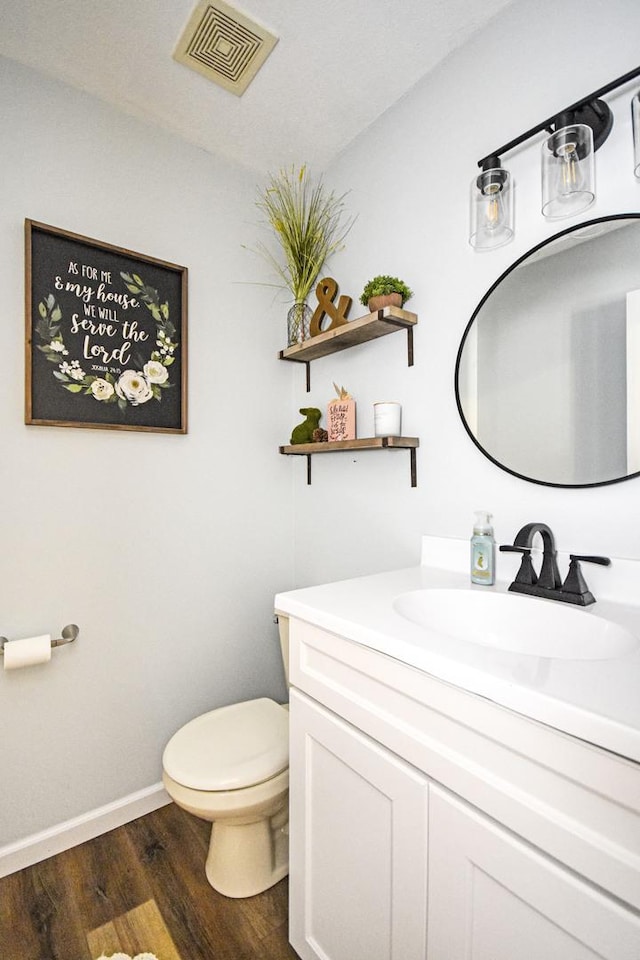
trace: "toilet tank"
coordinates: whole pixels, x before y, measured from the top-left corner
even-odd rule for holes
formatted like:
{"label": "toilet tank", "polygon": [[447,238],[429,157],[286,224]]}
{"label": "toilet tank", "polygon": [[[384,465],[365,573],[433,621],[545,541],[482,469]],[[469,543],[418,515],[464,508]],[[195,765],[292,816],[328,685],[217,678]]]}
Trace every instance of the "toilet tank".
{"label": "toilet tank", "polygon": [[289,687],[289,617],[285,614],[276,610],[275,614],[278,624],[282,657],[286,682]]}

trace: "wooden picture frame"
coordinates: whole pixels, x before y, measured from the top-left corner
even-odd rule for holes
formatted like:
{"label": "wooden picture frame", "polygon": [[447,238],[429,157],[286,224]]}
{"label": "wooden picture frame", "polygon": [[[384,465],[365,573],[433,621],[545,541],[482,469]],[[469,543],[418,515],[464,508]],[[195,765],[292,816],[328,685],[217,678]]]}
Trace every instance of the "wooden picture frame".
{"label": "wooden picture frame", "polygon": [[28,219],[25,223],[25,293],[26,311],[25,359],[26,363],[25,424],[174,433],[187,433],[187,268]]}

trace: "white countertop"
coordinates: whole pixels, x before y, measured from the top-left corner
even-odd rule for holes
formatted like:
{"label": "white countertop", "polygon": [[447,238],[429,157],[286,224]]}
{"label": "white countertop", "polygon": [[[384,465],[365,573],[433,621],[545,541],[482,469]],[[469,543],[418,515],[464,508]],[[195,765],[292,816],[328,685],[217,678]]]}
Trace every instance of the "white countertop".
{"label": "white countertop", "polygon": [[[506,592],[510,581],[499,581],[492,587],[471,585],[468,572],[469,542],[427,537],[423,538],[423,562],[420,566],[280,593],[275,598],[275,608],[400,661],[441,680],[491,700],[524,715],[640,763],[640,647],[624,657],[605,660],[569,660],[512,653],[437,634],[411,622],[393,610],[393,599],[408,591],[433,588]],[[586,565],[584,574],[598,602],[578,610],[567,604],[579,616],[599,616],[620,624],[640,639],[640,562],[615,559],[606,573]],[[517,565],[512,558],[506,570],[515,575]]]}

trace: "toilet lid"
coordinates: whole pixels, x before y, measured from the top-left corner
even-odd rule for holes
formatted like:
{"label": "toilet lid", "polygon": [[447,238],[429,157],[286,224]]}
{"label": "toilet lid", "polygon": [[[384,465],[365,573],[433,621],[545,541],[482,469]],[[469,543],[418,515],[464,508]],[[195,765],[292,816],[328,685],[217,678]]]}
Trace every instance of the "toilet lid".
{"label": "toilet lid", "polygon": [[261,698],[216,709],[193,719],[175,733],[166,746],[163,757],[163,769],[174,780],[188,788],[213,791],[239,789],[266,781],[288,768],[288,715],[286,709],[271,699]]}

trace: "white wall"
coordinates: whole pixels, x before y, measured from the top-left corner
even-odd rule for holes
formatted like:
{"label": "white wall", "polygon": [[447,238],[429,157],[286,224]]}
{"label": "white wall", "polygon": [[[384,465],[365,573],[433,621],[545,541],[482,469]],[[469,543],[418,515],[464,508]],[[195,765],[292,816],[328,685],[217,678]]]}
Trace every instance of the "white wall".
{"label": "white wall", "polygon": [[[350,205],[361,214],[344,253],[330,267],[343,292],[357,297],[365,281],[379,272],[400,275],[416,292],[407,307],[420,315],[415,337],[416,366],[406,369],[404,334],[397,334],[313,363],[311,395],[305,396],[300,375],[297,399],[322,407],[333,393],[332,380],[345,385],[358,401],[358,435],[372,435],[371,403],[380,398],[403,402],[405,435],[419,435],[417,490],[409,487],[408,454],[383,452],[316,457],[312,487],[305,487],[302,464],[298,464],[296,526],[296,580],[299,585],[417,563],[421,534],[469,537],[474,509],[485,508],[494,512],[497,539],[510,543],[523,522],[544,520],[554,529],[560,550],[640,557],[639,479],[597,489],[552,489],[516,479],[486,460],[468,438],[455,408],[454,368],[458,344],[470,315],[486,290],[515,258],[571,221],[554,226],[539,215],[539,138],[504,158],[516,181],[516,237],[510,245],[491,253],[477,254],[468,245],[468,190],[478,159],[542,120],[638,65],[639,6],[635,0],[518,0],[361,136],[327,172],[338,190],[351,188]],[[597,155],[598,200],[585,217],[640,209],[640,184],[633,179],[629,101],[640,80],[619,95],[607,98],[616,115],[612,135]],[[508,576],[513,561],[501,556]]]}
{"label": "white wall", "polygon": [[[284,323],[265,289],[237,282],[257,277],[259,266],[240,246],[255,241],[254,178],[73,90],[5,61],[0,62],[0,275],[1,279],[0,476],[0,633],[10,638],[57,631],[70,621],[80,625],[78,642],[54,652],[50,665],[0,675],[0,847],[159,782],[161,751],[170,734],[190,717],[221,704],[258,695],[285,696],[276,627],[272,623],[272,594],[292,583],[289,461],[274,454],[288,426],[289,370],[275,360],[283,339]],[[185,436],[29,426],[23,424],[24,370],[23,221],[27,217],[189,267],[189,433]]]}
{"label": "white wall", "polygon": [[[253,178],[84,96],[10,63],[0,63],[0,270],[3,318],[0,486],[3,508],[0,560],[0,633],[13,637],[57,630],[71,620],[81,625],[79,642],[55,652],[50,666],[0,676],[0,846],[157,782],[163,743],[178,725],[202,710],[243,697],[284,694],[271,606],[273,593],[295,584],[301,585],[418,563],[421,534],[468,537],[475,508],[492,509],[499,541],[510,541],[524,521],[546,520],[563,550],[640,557],[639,479],[599,489],[563,490],[528,484],[497,469],[471,444],[456,412],[453,381],[457,345],[476,303],[510,262],[556,229],[538,213],[538,145],[530,144],[507,159],[517,183],[516,239],[501,251],[479,256],[467,245],[467,191],[478,158],[550,114],[637,65],[640,7],[635,0],[516,0],[493,24],[456,53],[353,144],[326,174],[329,185],[350,190],[349,207],[360,215],[346,248],[328,269],[355,301],[365,281],[380,272],[402,276],[416,292],[409,306],[419,314],[413,369],[406,367],[406,337],[400,333],[311,364],[312,392],[304,393],[304,370],[274,361],[284,342],[283,312],[264,289],[234,282],[256,278],[258,266],[239,246],[254,241]],[[23,426],[23,221],[25,216],[190,267],[189,433],[185,437]],[[346,386],[358,400],[358,435],[372,434],[372,401],[398,398],[404,405],[404,434],[420,436],[417,489],[409,486],[409,455],[403,451],[315,457],[312,486],[306,486],[304,459],[275,456],[305,405],[326,406],[335,381]],[[640,209],[640,187],[631,174],[629,92],[612,99],[617,125],[597,158],[599,195],[592,215]]]}

